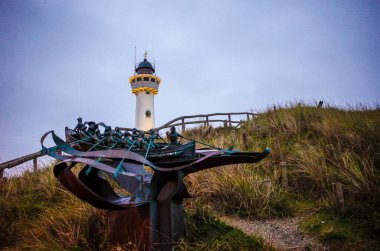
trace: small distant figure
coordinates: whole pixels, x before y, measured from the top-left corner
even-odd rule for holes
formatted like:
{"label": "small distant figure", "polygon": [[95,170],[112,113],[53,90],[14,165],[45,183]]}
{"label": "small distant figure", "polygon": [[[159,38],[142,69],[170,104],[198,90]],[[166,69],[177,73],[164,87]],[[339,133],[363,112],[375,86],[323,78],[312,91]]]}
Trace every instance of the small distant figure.
{"label": "small distant figure", "polygon": [[139,141],[138,139],[138,145],[140,149],[142,149],[147,150],[148,148],[149,139],[146,137],[144,132],[143,131],[139,131],[138,137]]}
{"label": "small distant figure", "polygon": [[88,124],[88,128],[87,126],[85,133],[86,132],[87,135],[92,136],[94,135],[96,130],[95,124],[96,123],[91,121],[86,124]]}
{"label": "small distant figure", "polygon": [[102,135],[99,129],[97,128],[95,131],[95,136],[97,139],[98,140],[102,138]]}
{"label": "small distant figure", "polygon": [[100,136],[99,133],[98,125],[94,122],[91,121],[91,122],[86,123],[88,124],[88,128],[84,131],[83,129],[82,133],[85,137],[89,137],[92,138],[93,143],[99,140],[98,136],[99,137]]}
{"label": "small distant figure", "polygon": [[87,130],[86,129],[86,126],[84,125],[81,117],[78,117],[77,120],[77,124],[75,128],[74,127],[74,131],[75,131],[79,134],[83,131]]}
{"label": "small distant figure", "polygon": [[156,142],[155,144],[155,140],[159,138],[159,135],[153,130],[155,129],[150,129],[149,132],[149,136],[150,134],[149,138],[148,138],[152,149],[158,149],[159,147],[159,146]]}
{"label": "small distant figure", "polygon": [[134,128],[133,127],[131,137],[134,142],[138,141],[139,133],[138,129]]}
{"label": "small distant figure", "polygon": [[171,144],[176,145],[180,144],[178,140],[178,138],[182,138],[182,134],[181,136],[180,134],[176,132],[176,129],[173,125],[170,129],[170,132],[167,132],[167,137],[168,137]]}
{"label": "small distant figure", "polygon": [[119,127],[116,127],[115,130],[115,134],[116,134],[118,138],[122,138],[124,134],[123,133]]}
{"label": "small distant figure", "polygon": [[121,143],[121,138],[123,134],[120,130],[121,129],[116,128],[113,130],[111,130],[111,142],[114,143]]}
{"label": "small distant figure", "polygon": [[106,126],[102,135],[102,140],[104,144],[104,145],[109,146],[111,145],[113,141],[112,140],[112,131],[111,126]]}
{"label": "small distant figure", "polygon": [[318,108],[322,108],[323,104],[323,101],[319,101],[318,106]]}
{"label": "small distant figure", "polygon": [[138,129],[134,128],[132,129],[131,138],[133,142],[134,146],[136,146],[137,149],[140,149],[141,148],[140,135],[140,131]]}
{"label": "small distant figure", "polygon": [[132,135],[127,131],[125,131],[122,136],[121,138],[121,142],[124,147],[128,147],[128,148],[136,145],[134,145],[134,141],[132,141],[130,137]]}

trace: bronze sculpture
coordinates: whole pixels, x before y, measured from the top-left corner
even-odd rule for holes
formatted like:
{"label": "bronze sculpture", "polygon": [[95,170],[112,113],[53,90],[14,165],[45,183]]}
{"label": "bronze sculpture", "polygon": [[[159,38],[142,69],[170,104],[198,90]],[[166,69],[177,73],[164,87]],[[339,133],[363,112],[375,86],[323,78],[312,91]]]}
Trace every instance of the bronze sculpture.
{"label": "bronze sculpture", "polygon": [[[220,149],[185,137],[177,133],[174,127],[170,128],[170,133],[168,133],[169,143],[156,141],[161,140],[159,135],[153,128],[148,132],[140,131],[135,128],[130,132],[115,128],[115,130],[103,123],[88,122],[88,129],[81,134],[76,131],[66,128],[66,140],[61,139],[52,130],[41,137],[42,149],[51,156],[61,161],[54,166],[54,174],[57,178],[68,190],[79,198],[100,209],[111,210],[109,214],[110,224],[110,238],[118,242],[133,241],[130,236],[138,234],[142,236],[143,249],[164,250],[170,250],[185,232],[184,223],[183,199],[191,197],[183,182],[183,178],[188,174],[223,165],[242,163],[255,163],[266,157],[270,152],[268,148],[261,152],[251,153]],[[131,194],[130,196],[122,196],[115,192],[108,179],[112,179]],[[120,228],[119,223],[127,220],[136,223],[133,227],[125,227],[115,233],[112,228]],[[49,134],[57,145],[53,148],[44,147],[44,141]],[[84,164],[84,166],[77,176],[70,170],[79,163]],[[196,143],[208,146],[208,148],[196,149]],[[187,143],[180,144],[178,138],[188,139]],[[144,167],[150,167],[153,173],[147,171]],[[99,131],[99,126],[104,128],[103,134]],[[59,151],[66,152],[63,156]]]}

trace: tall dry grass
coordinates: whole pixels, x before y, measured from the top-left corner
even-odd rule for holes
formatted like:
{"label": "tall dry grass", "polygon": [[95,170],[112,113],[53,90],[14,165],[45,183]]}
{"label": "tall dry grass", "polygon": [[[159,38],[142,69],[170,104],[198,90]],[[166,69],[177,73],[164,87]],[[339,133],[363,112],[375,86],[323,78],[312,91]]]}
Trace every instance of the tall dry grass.
{"label": "tall dry grass", "polygon": [[[293,194],[312,197],[321,202],[318,206],[346,218],[355,217],[360,219],[368,231],[375,234],[380,232],[380,162],[380,108],[371,109],[364,107],[347,108],[343,109],[334,107],[318,108],[301,104],[290,105],[286,107],[277,106],[277,110],[268,110],[232,133],[230,128],[212,128],[202,127],[186,132],[188,136],[218,147],[228,148],[232,146],[247,151],[261,151],[268,145],[272,150],[271,155],[260,163],[228,166],[204,171],[188,176],[186,182],[194,198],[186,202],[190,210],[201,207],[212,207],[220,212],[260,218],[281,217],[292,213],[289,204]],[[105,214],[80,201],[61,187],[49,169],[27,174],[1,182],[0,189],[0,248],[47,250],[63,250],[76,248],[92,250],[109,248],[120,249],[107,246],[105,234]],[[182,249],[226,247],[226,242],[214,237],[220,234],[218,231],[206,241],[194,238],[198,243],[182,243]],[[345,213],[338,212],[335,206],[332,185],[333,181],[342,183],[345,202]],[[286,162],[289,173],[289,189],[284,189],[278,181],[279,162]],[[201,236],[217,227],[212,219],[205,217],[203,226],[193,233]],[[190,227],[200,225],[197,217],[190,222]],[[235,240],[239,243],[247,243],[245,237],[238,236]],[[224,236],[236,236],[232,230]]]}
{"label": "tall dry grass", "polygon": [[[290,104],[284,107],[277,106],[276,110],[271,109],[245,124],[242,128],[235,129],[236,133],[231,133],[230,129],[217,128],[213,129],[203,127],[189,131],[186,135],[216,146],[225,148],[233,145],[238,149],[249,151],[259,151],[268,145],[272,150],[270,157],[258,164],[224,168],[217,170],[200,173],[189,182],[192,186],[191,190],[200,197],[208,198],[211,204],[229,211],[241,212],[243,207],[249,216],[270,216],[282,215],[281,207],[287,208],[286,200],[280,199],[287,195],[279,186],[273,185],[271,194],[263,184],[263,179],[270,179],[274,185],[278,180],[279,162],[285,162],[289,171],[290,193],[295,193],[311,195],[325,202],[320,206],[338,213],[335,207],[332,185],[333,181],[342,183],[345,200],[345,208],[344,217],[362,217],[367,219],[371,229],[378,231],[380,227],[380,215],[378,211],[380,204],[380,107],[369,108],[364,106],[343,108],[328,106],[324,108],[319,108],[302,104]],[[245,134],[246,144],[242,140],[242,134]]]}
{"label": "tall dry grass", "polygon": [[[105,211],[98,210],[76,198],[65,190],[61,186],[54,177],[51,168],[32,173],[26,173],[21,177],[14,178],[3,181],[0,187],[0,249],[11,250],[131,250],[138,250],[138,244],[130,243],[122,246],[108,243],[106,234],[107,228]],[[186,237],[179,245],[178,250],[242,250],[262,250],[266,248],[261,239],[246,235],[242,232],[227,226],[210,215],[205,210],[197,210],[186,213],[186,222],[189,231]]]}
{"label": "tall dry grass", "polygon": [[106,242],[105,233],[106,229],[104,213],[80,201],[61,187],[55,178],[50,168],[32,173],[25,173],[22,177],[12,178],[2,181],[0,188],[0,248],[10,248],[40,250],[65,250],[75,248],[98,250],[105,246]]}
{"label": "tall dry grass", "polygon": [[234,214],[246,217],[255,218],[262,218],[279,217],[289,215],[289,207],[286,198],[286,191],[276,184],[267,179],[264,179],[249,167],[242,165],[231,166],[202,172],[190,175],[185,179],[189,185],[191,194],[195,197],[195,201],[191,201],[188,203],[199,203],[211,205],[219,212],[223,213]]}

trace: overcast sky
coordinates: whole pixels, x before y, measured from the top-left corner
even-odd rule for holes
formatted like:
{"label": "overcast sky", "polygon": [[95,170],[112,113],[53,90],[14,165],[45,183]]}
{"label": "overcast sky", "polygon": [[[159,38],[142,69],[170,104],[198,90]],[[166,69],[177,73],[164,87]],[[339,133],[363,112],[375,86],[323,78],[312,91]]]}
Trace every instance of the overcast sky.
{"label": "overcast sky", "polygon": [[364,103],[371,104],[380,100],[380,2],[360,0],[354,1],[221,1],[107,1],[59,0],[29,1],[1,0],[0,8],[0,162],[40,150],[39,139],[45,131],[54,130],[63,137],[64,126],[74,127],[77,116],[82,116],[84,120],[102,121],[113,126],[134,127],[135,96],[131,92],[128,79],[133,73],[134,47],[137,47],[137,59],[142,61],[144,50],[148,51],[148,59],[156,62],[156,74],[163,79],[159,92],[155,97],[156,125],[160,125],[177,116],[203,113],[258,110],[273,104],[297,100],[308,102],[322,100],[339,105]]}

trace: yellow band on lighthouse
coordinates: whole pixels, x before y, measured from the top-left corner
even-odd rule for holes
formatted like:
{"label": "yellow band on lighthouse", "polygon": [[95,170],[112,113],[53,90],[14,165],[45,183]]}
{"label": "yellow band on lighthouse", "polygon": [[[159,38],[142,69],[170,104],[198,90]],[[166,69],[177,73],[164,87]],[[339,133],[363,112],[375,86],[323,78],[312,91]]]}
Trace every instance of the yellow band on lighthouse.
{"label": "yellow band on lighthouse", "polygon": [[[159,77],[149,74],[139,74],[135,75],[129,78],[129,81],[132,86],[137,81],[143,81],[144,77],[150,79],[147,81],[152,82],[151,79],[152,79],[156,80],[154,82],[158,84],[162,83],[161,82],[161,79]],[[139,78],[141,78],[141,80],[136,80]],[[133,81],[134,80],[136,81]]]}
{"label": "yellow band on lighthouse", "polygon": [[155,95],[156,94],[158,93],[158,90],[150,87],[138,87],[133,89],[132,88],[132,93],[136,95],[138,94],[136,93],[143,91],[150,92]]}

